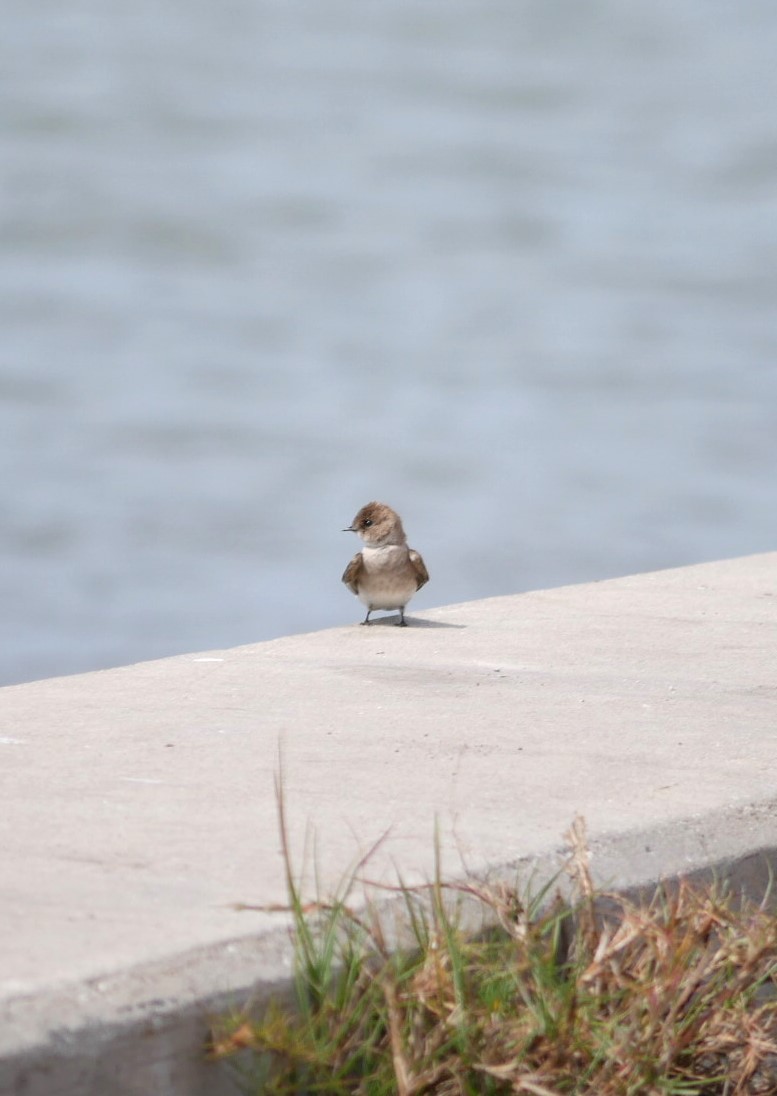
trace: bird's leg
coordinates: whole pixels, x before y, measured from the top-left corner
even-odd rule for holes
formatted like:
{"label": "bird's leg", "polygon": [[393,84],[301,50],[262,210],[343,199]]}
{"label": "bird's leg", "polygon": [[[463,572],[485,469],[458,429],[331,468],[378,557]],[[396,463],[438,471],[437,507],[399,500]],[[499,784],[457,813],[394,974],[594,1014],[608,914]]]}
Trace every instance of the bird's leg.
{"label": "bird's leg", "polygon": [[370,623],[370,615],[372,611],[371,607],[367,612],[365,619],[360,623],[363,625],[369,625]]}
{"label": "bird's leg", "polygon": [[399,609],[400,618],[396,626],[406,627],[407,623],[404,616],[404,606],[401,606]]}

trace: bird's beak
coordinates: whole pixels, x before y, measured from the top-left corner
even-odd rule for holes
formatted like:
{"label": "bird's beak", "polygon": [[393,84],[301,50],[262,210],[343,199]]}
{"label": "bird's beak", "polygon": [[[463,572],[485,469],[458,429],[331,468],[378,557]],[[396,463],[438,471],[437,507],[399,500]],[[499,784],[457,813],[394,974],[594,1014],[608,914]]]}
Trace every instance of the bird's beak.
{"label": "bird's beak", "polygon": [[353,532],[357,531],[352,526],[345,528],[341,531],[348,532]]}

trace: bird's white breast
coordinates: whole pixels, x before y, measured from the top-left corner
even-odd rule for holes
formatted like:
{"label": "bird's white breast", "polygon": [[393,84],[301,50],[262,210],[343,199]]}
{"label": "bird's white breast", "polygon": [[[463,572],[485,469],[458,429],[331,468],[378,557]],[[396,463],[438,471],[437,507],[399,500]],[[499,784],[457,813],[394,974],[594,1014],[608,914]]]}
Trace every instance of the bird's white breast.
{"label": "bird's white breast", "polygon": [[401,545],[386,545],[378,547],[365,546],[362,550],[364,569],[359,585],[359,598],[366,606],[377,609],[394,609],[406,605],[417,589],[416,577],[409,559],[407,546]]}

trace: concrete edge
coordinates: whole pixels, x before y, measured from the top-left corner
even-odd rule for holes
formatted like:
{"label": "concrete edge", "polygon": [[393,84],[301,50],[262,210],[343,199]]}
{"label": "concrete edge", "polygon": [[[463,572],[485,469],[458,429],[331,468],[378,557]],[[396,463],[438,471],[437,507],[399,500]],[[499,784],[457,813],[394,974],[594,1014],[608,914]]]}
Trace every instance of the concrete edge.
{"label": "concrete edge", "polygon": [[[249,930],[251,911],[244,912],[246,933],[222,944],[186,952],[167,960],[53,990],[42,999],[35,994],[15,999],[8,1008],[2,1038],[7,1050],[0,1061],[0,1092],[40,1096],[81,1096],[85,1092],[110,1092],[112,1096],[152,1096],[180,1090],[194,1096],[222,1096],[234,1090],[227,1068],[205,1061],[206,1042],[212,1021],[234,1009],[259,1008],[273,996],[290,994],[293,968],[289,915],[280,913],[278,926],[252,935]],[[589,838],[591,869],[598,888],[629,893],[684,877],[701,883],[720,877],[751,898],[762,900],[777,869],[777,797],[756,803],[690,817],[684,823]],[[542,854],[520,858],[487,869],[486,879],[507,879],[535,891],[557,876],[560,889],[565,889],[563,870],[566,854],[561,834],[558,845]],[[443,865],[443,877],[454,883],[467,879],[465,871],[448,873]],[[73,1014],[77,1001],[78,1022],[63,1027],[60,1017]],[[378,902],[387,911],[401,899],[395,896]]]}

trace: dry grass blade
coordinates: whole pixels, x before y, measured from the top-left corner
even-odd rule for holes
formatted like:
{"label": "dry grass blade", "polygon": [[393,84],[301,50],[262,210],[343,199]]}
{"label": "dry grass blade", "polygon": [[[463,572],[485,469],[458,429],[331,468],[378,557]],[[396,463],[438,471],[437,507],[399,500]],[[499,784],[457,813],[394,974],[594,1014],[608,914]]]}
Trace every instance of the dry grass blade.
{"label": "dry grass blade", "polygon": [[535,1096],[560,1096],[557,1089],[552,1090],[528,1077],[522,1077],[514,1084],[514,1093],[527,1092]]}

